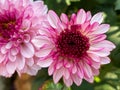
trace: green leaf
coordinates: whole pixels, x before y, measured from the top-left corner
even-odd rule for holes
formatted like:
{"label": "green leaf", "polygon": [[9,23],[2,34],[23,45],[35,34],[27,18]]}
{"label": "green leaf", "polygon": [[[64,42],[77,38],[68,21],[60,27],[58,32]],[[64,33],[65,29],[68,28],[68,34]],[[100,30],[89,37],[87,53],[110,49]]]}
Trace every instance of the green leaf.
{"label": "green leaf", "polygon": [[39,90],[70,90],[72,89],[65,86],[63,85],[65,84],[60,83],[54,84],[53,80],[48,80],[44,82],[42,86],[41,86]]}
{"label": "green leaf", "polygon": [[120,10],[120,0],[117,0],[115,4],[115,10]]}

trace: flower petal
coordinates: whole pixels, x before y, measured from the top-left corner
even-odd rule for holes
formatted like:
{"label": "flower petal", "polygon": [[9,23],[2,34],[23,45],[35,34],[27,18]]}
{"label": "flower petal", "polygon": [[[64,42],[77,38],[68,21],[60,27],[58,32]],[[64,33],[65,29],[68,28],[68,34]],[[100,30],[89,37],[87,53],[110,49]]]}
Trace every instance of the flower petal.
{"label": "flower petal", "polygon": [[90,22],[92,24],[96,22],[98,22],[100,24],[103,20],[103,15],[102,17],[103,13],[100,12],[100,13],[95,14],[92,18]]}
{"label": "flower petal", "polygon": [[[51,44],[51,46],[47,45],[42,48],[37,52],[35,54],[36,57],[44,57],[50,54],[51,50],[53,49],[52,46]],[[45,49],[45,47],[46,47],[46,48]]]}
{"label": "flower petal", "polygon": [[18,70],[22,70],[24,68],[25,64],[25,58],[18,54],[16,57],[16,66]]}
{"label": "flower petal", "polygon": [[42,36],[36,36],[32,41],[32,42],[35,46],[39,48],[40,47],[41,47],[46,44],[50,44],[50,39],[49,41],[48,37],[44,36],[40,35]]}
{"label": "flower petal", "polygon": [[76,85],[79,86],[80,86],[81,82],[82,84],[82,79],[80,78],[75,74],[71,76],[73,77],[72,78]]}
{"label": "flower petal", "polygon": [[102,57],[100,58],[101,60],[101,64],[106,64],[110,63],[110,58],[108,57]]}
{"label": "flower petal", "polygon": [[9,61],[6,65],[6,70],[7,68],[8,73],[13,74],[15,72],[16,66],[14,63],[10,62]]}
{"label": "flower petal", "polygon": [[2,63],[5,59],[6,55],[5,55],[1,53],[0,56],[0,63]]}
{"label": "flower petal", "polygon": [[60,18],[63,23],[67,24],[69,20],[68,19],[67,15],[63,13],[62,13],[60,17]]}
{"label": "flower petal", "polygon": [[57,83],[63,75],[64,68],[63,70],[63,68],[59,68],[61,69],[56,70],[53,75],[53,79],[55,83]]}
{"label": "flower petal", "polygon": [[76,24],[83,24],[85,22],[86,18],[86,12],[82,9],[80,9],[77,14],[76,20]]}
{"label": "flower petal", "polygon": [[46,67],[50,66],[52,62],[53,62],[51,58],[48,58],[44,60],[39,60],[37,64],[38,65],[42,67]]}
{"label": "flower petal", "polygon": [[66,86],[69,87],[73,84],[73,82],[70,76],[69,79],[67,79],[63,78],[63,80]]}
{"label": "flower petal", "polygon": [[57,28],[57,24],[59,20],[59,18],[55,12],[51,10],[48,12],[48,20],[50,24],[53,28]]}
{"label": "flower petal", "polygon": [[21,45],[20,53],[21,51],[21,53],[24,57],[29,58],[33,57],[34,53],[34,49],[32,44],[30,43],[23,43],[25,44]]}
{"label": "flower petal", "polygon": [[105,33],[109,30],[110,26],[111,25],[106,24],[102,24],[92,33],[95,34],[101,34]]}

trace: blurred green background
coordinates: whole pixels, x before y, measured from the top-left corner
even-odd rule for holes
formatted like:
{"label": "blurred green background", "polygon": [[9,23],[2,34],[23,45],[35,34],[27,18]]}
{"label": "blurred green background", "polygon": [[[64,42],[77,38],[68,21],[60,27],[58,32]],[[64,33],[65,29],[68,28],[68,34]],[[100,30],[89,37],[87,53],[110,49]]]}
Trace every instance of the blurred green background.
{"label": "blurred green background", "polygon": [[[44,0],[45,4],[47,4],[50,11],[50,9],[55,10],[58,15],[62,14],[60,13],[65,13],[69,15],[70,15],[75,12],[76,12],[81,8],[85,9],[87,11],[91,11],[93,15],[98,12],[103,12],[104,14],[104,22],[102,23],[107,23],[111,25],[111,26],[110,30],[106,33],[108,37],[106,38],[116,44],[116,49],[112,51],[110,56],[109,56],[111,59],[111,63],[107,65],[101,66],[100,73],[100,75],[95,77],[94,79],[94,83],[91,84],[86,82],[87,81],[83,81],[82,85],[78,87],[74,83],[71,88],[66,88],[62,82],[62,81],[56,85],[53,83],[52,78],[53,77],[48,76],[47,71],[47,69],[42,69],[37,75],[33,77],[25,75],[24,75],[20,78],[15,74],[14,73],[13,77],[9,78],[0,77],[0,90],[34,90],[38,90],[38,88],[41,90],[120,90],[120,0]],[[22,85],[27,85],[23,87],[25,89],[22,89]],[[27,88],[24,87],[29,87]]]}

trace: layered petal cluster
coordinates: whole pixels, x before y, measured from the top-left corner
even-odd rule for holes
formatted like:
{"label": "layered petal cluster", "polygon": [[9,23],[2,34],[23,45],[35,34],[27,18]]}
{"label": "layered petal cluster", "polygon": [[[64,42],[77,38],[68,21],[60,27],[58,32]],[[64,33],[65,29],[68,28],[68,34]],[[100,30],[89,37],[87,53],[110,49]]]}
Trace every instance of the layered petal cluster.
{"label": "layered petal cluster", "polygon": [[44,5],[43,1],[37,1],[33,2],[33,0],[0,0],[0,74],[1,76],[10,77],[15,71],[18,72],[19,76],[22,73],[27,73],[31,75],[35,75],[40,68],[41,67],[37,65],[37,58],[35,55],[36,50],[37,52],[37,47],[32,43],[32,39],[36,36],[41,28],[42,24],[42,22],[46,19],[47,7],[48,6]]}
{"label": "layered petal cluster", "polygon": [[101,65],[103,64],[107,64],[111,61],[110,60],[108,56],[110,53],[115,47],[115,45],[111,42],[107,40],[106,39],[106,35],[104,34],[108,31],[110,26],[107,24],[102,24],[103,19],[102,12],[98,13],[93,16],[92,16],[90,11],[86,12],[82,9],[80,9],[75,15],[75,13],[71,15],[70,20],[66,14],[62,13],[59,18],[55,12],[51,10],[48,13],[48,17],[47,15],[48,22],[46,22],[44,26],[44,30],[40,31],[40,35],[34,38],[33,43],[41,50],[38,52],[34,54],[41,59],[39,60],[38,64],[42,67],[49,67],[48,71],[49,75],[53,75],[53,79],[56,84],[61,78],[63,78],[63,82],[69,87],[70,86],[74,83],[79,86],[84,78],[87,81],[92,83],[93,81],[94,76],[99,74],[99,70]]}

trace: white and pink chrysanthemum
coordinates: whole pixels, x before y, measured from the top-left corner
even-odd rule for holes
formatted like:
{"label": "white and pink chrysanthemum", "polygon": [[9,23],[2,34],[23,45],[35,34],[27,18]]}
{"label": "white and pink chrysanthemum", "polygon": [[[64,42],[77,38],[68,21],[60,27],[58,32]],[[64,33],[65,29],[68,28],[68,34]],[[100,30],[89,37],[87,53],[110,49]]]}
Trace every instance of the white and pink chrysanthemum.
{"label": "white and pink chrysanthemum", "polygon": [[47,12],[47,7],[48,6],[44,5],[43,1],[37,1],[33,2],[33,0],[0,0],[0,74],[1,76],[10,77],[16,70],[20,76],[21,73],[27,73],[31,75],[35,75],[40,68],[37,64],[37,60],[34,54],[35,54],[37,48],[33,45],[32,40],[38,33],[42,25],[42,21],[47,17],[45,17]]}
{"label": "white and pink chrysanthemum", "polygon": [[45,26],[44,30],[40,31],[40,35],[36,37],[33,41],[36,46],[40,48],[40,51],[35,54],[36,56],[40,58],[38,65],[42,67],[49,67],[48,71],[49,75],[53,75],[53,79],[56,84],[62,77],[66,86],[70,86],[74,83],[73,82],[77,85],[80,85],[83,79],[87,80],[89,82],[93,82],[94,78],[94,76],[99,74],[99,69],[102,64],[106,64],[110,62],[110,60],[108,56],[109,55],[111,50],[115,49],[115,45],[106,39],[106,35],[103,33],[106,33],[109,29],[109,25],[107,24],[101,24],[102,20],[103,20],[102,13],[98,13],[96,14],[92,17],[90,11],[86,12],[82,9],[80,9],[77,14],[72,14],[70,21],[68,18],[66,14],[61,14],[60,19],[59,18],[54,11],[50,10],[47,17],[48,21]]}

